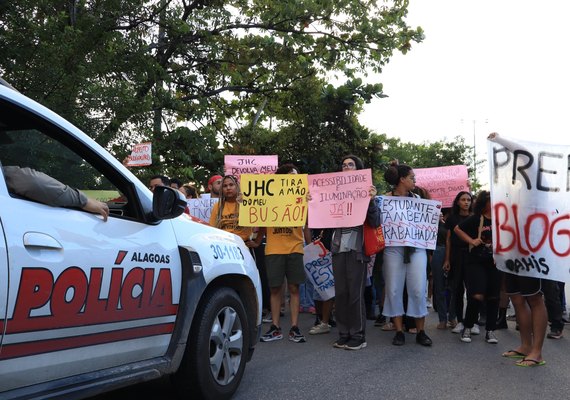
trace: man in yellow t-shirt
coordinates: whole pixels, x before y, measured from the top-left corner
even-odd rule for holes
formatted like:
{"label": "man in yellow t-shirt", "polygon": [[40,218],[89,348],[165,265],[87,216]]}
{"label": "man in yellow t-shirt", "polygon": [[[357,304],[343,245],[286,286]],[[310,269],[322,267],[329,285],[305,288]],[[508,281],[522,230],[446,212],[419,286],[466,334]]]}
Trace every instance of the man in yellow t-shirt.
{"label": "man in yellow t-shirt", "polygon": [[[283,295],[283,286],[286,277],[290,296],[291,327],[289,334],[289,340],[298,343],[307,341],[298,328],[298,320],[300,300],[299,286],[307,279],[304,271],[303,252],[304,244],[311,241],[310,232],[307,226],[303,227],[272,227],[261,229],[258,235],[266,234],[265,260],[268,284],[270,288],[270,302],[272,318],[272,324],[268,332],[261,336],[261,341],[266,342],[283,339],[282,331],[279,323],[280,317],[281,300]],[[298,169],[292,164],[285,164],[277,169],[276,174],[298,174]]]}

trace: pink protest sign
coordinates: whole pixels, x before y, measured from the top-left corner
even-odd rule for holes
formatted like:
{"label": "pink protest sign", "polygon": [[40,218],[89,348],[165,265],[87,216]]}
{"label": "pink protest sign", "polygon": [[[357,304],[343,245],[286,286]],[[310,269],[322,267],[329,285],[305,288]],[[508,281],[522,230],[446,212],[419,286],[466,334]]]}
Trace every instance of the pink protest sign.
{"label": "pink protest sign", "polygon": [[147,166],[152,164],[152,145],[149,141],[144,143],[136,144],[133,148],[132,153],[127,158],[127,166],[131,167],[140,166]]}
{"label": "pink protest sign", "polygon": [[277,170],[278,162],[278,155],[226,155],[224,158],[224,170],[226,175],[233,175],[239,178],[243,174],[272,174]]}
{"label": "pink protest sign", "polygon": [[416,185],[421,187],[427,190],[433,200],[438,200],[442,202],[442,208],[451,207],[454,199],[458,192],[463,191],[469,191],[467,167],[463,165],[451,166],[428,168],[419,168],[414,170],[416,181]]}
{"label": "pink protest sign", "polygon": [[363,225],[370,200],[369,191],[372,184],[371,169],[331,173],[308,175],[310,197],[308,219],[309,228],[325,228],[350,227]]}

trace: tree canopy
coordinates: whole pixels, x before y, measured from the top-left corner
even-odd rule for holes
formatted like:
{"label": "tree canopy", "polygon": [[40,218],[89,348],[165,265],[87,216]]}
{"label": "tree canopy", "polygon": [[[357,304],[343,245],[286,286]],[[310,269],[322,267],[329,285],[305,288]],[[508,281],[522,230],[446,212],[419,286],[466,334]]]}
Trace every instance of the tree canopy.
{"label": "tree canopy", "polygon": [[[363,83],[369,72],[380,72],[396,51],[405,53],[424,38],[422,28],[411,28],[406,22],[408,0],[231,0],[75,0],[64,2],[53,0],[0,1],[0,74],[20,91],[52,109],[81,128],[121,160],[135,143],[148,140],[153,142],[153,166],[137,172],[143,178],[158,173],[203,183],[211,173],[221,172],[224,154],[278,154],[280,159],[299,162],[304,171],[313,173],[338,169],[338,159],[346,153],[362,154],[367,164],[379,171],[388,158],[398,158],[417,167],[435,163],[448,164],[462,159],[456,153],[464,148],[444,143],[414,145],[413,151],[399,150],[400,141],[372,133],[358,122],[363,103],[384,95],[381,83]],[[407,160],[411,153],[419,159]]]}

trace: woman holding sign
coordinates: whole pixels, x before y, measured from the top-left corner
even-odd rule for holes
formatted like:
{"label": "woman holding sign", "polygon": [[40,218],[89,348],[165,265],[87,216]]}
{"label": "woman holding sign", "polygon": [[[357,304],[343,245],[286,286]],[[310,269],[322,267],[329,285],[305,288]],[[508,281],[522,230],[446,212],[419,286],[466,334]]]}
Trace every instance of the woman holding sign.
{"label": "woman holding sign", "polygon": [[251,239],[254,228],[239,226],[239,203],[237,200],[240,193],[240,186],[236,177],[232,175],[227,175],[222,180],[222,185],[221,194],[218,202],[213,206],[210,218],[210,225],[235,234],[241,237],[248,247],[257,247]]}
{"label": "woman holding sign", "polygon": [[[416,337],[416,342],[424,346],[431,346],[432,341],[425,332],[425,317],[428,313],[425,294],[427,286],[427,253],[425,249],[403,246],[390,246],[385,248],[383,262],[385,285],[385,299],[383,313],[386,317],[391,317],[396,329],[396,333],[392,341],[393,345],[401,346],[405,344],[405,337],[403,331],[403,318],[404,314],[415,319],[417,332]],[[384,174],[386,182],[392,186],[393,190],[385,195],[389,196],[412,197],[420,197],[411,191],[415,188],[415,174],[410,166],[397,164],[397,161],[393,161]],[[405,311],[403,301],[404,287],[408,288],[407,308]]]}
{"label": "woman holding sign", "polygon": [[460,239],[467,243],[469,247],[465,261],[465,281],[467,292],[467,305],[465,313],[464,328],[460,338],[462,342],[470,343],[472,330],[478,318],[478,312],[484,302],[486,309],[486,334],[485,339],[487,343],[496,344],[498,340],[494,332],[496,327],[501,279],[501,273],[496,267],[493,260],[492,243],[492,230],[490,193],[486,191],[480,191],[476,199],[473,214],[455,227],[454,231]]}
{"label": "woman holding sign", "polygon": [[[335,281],[335,304],[337,327],[339,331],[339,339],[332,345],[336,348],[341,348],[351,350],[358,350],[367,346],[365,337],[366,317],[366,310],[364,298],[364,292],[367,276],[367,264],[370,258],[363,253],[363,225],[353,227],[339,228],[334,229],[331,245],[331,251],[333,255],[333,273]],[[378,227],[380,223],[380,212],[375,200],[376,188],[372,185],[369,189],[370,200],[367,211],[366,220],[372,227]],[[365,169],[363,163],[357,156],[350,155],[343,157],[341,165],[343,172]]]}

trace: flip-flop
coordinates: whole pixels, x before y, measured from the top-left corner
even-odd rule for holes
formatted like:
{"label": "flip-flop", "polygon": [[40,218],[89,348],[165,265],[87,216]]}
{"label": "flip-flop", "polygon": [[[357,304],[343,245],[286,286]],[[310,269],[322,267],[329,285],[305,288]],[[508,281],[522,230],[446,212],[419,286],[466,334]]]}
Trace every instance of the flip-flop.
{"label": "flip-flop", "polygon": [[[515,363],[516,366],[523,367],[536,367],[545,365],[547,363],[543,360],[539,361],[534,359],[527,358],[523,358]],[[531,364],[526,364],[529,363]]]}
{"label": "flip-flop", "polygon": [[523,353],[515,350],[509,350],[503,353],[502,352],[502,357],[504,357],[514,359],[524,359],[526,356],[527,355]]}

